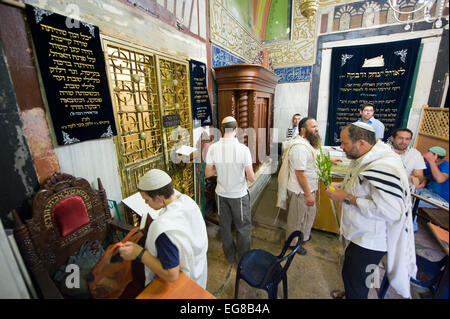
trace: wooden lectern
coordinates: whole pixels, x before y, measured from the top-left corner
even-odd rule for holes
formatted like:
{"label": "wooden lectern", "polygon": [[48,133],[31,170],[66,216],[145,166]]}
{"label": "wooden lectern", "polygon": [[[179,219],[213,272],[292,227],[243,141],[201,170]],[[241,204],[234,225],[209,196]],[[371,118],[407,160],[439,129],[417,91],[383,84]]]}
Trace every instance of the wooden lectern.
{"label": "wooden lectern", "polygon": [[[260,65],[249,64],[218,67],[214,68],[218,92],[218,120],[219,125],[224,117],[232,115],[238,122],[238,127],[242,129],[253,128],[256,136],[245,136],[245,144],[249,147],[249,138],[253,139],[256,153],[256,162],[253,166],[255,173],[261,163],[258,153],[263,154],[259,147],[265,147],[265,154],[269,156],[270,148],[270,130],[273,126],[273,99],[275,90],[279,77],[271,71]],[[260,142],[262,138],[265,143]]]}

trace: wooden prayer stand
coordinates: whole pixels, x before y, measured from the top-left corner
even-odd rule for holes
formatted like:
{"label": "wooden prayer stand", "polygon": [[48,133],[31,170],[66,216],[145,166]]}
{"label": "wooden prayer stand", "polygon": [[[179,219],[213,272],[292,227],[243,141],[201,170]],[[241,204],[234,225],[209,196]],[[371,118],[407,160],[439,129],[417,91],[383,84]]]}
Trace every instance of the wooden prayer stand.
{"label": "wooden prayer stand", "polygon": [[[263,161],[258,156],[259,139],[265,139],[265,154],[270,155],[270,130],[273,126],[273,102],[275,87],[278,83],[279,77],[271,71],[260,65],[249,64],[214,67],[218,93],[218,123],[221,123],[222,119],[227,116],[233,116],[238,122],[238,127],[242,129],[253,128],[256,135],[255,143],[256,161],[253,166],[255,173]],[[244,140],[246,145],[249,146],[247,135]],[[265,131],[258,132],[258,128],[264,128]]]}

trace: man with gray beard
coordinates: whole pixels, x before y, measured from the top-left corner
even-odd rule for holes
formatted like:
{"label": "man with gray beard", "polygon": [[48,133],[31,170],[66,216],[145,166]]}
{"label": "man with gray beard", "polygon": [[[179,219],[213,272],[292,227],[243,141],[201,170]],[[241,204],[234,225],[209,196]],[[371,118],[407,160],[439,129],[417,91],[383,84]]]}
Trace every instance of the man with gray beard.
{"label": "man with gray beard", "polygon": [[[315,195],[318,188],[318,178],[315,166],[316,158],[318,154],[320,141],[318,131],[318,124],[316,120],[312,118],[306,117],[299,122],[299,135],[292,140],[292,145],[288,151],[287,158],[289,162],[289,173],[287,185],[288,200],[288,213],[286,229],[286,239],[294,231],[298,230],[302,232],[304,241],[309,241],[311,230],[316,214],[316,200]],[[306,249],[301,247],[297,252],[303,256],[307,253]]]}

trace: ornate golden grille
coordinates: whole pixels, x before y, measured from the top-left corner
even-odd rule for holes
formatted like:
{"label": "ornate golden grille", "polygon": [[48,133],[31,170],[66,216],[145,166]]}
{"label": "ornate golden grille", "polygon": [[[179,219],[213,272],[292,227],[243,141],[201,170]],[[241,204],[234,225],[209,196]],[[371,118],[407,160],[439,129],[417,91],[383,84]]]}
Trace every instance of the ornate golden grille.
{"label": "ornate golden grille", "polygon": [[190,136],[191,120],[191,109],[189,99],[189,83],[188,78],[187,67],[188,66],[164,59],[160,58],[159,61],[160,79],[162,92],[161,95],[162,104],[164,111],[164,115],[180,114],[180,127],[173,127],[165,129],[165,132],[168,139],[167,144],[168,150],[171,150],[177,143],[181,143],[185,145],[190,145],[189,134]]}
{"label": "ornate golden grille", "polygon": [[[126,197],[136,193],[139,179],[145,172],[152,168],[157,168],[167,171],[173,180],[174,187],[181,192],[190,196],[194,197],[194,169],[192,163],[172,163],[170,152],[180,145],[192,145],[192,127],[188,62],[175,59],[161,55],[146,48],[137,48],[118,40],[103,36],[103,45],[106,57],[109,80],[118,135],[115,141],[122,184],[122,195]],[[179,114],[180,118],[180,125],[176,127],[163,128],[163,116]],[[136,218],[132,220],[136,225]]]}
{"label": "ornate golden grille", "polygon": [[159,100],[156,71],[154,55],[141,53],[117,46],[111,44],[107,44],[107,51],[114,103],[116,107],[116,114],[119,127],[122,156],[125,166],[137,163],[156,155],[162,154],[162,142]]}

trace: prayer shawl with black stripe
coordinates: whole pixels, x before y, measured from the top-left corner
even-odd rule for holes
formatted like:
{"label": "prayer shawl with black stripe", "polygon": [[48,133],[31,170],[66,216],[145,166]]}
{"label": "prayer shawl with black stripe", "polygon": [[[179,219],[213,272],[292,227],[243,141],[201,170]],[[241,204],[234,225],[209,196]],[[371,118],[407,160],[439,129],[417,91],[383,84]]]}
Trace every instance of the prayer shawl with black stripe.
{"label": "prayer shawl with black stripe", "polygon": [[[383,197],[384,203],[374,203],[377,209],[390,209],[386,203],[400,200],[402,211],[395,214],[381,211],[380,216],[373,217],[379,219],[388,216],[399,216],[394,220],[386,218],[387,258],[387,268],[388,278],[391,285],[399,294],[406,298],[410,298],[410,277],[415,278],[417,271],[411,205],[411,199],[408,178],[400,157],[396,153],[391,150],[389,146],[380,141],[378,141],[369,152],[350,163],[349,169],[341,188],[353,195],[355,187],[358,187],[358,183],[369,182],[371,186],[377,190],[379,195]],[[342,205],[348,209],[359,209],[359,207]]]}
{"label": "prayer shawl with black stripe", "polygon": [[288,128],[287,132],[287,136],[285,137],[290,138],[294,137],[294,135],[296,132],[297,128],[295,126],[293,127]]}
{"label": "prayer shawl with black stripe", "polygon": [[283,142],[283,147],[282,164],[279,171],[278,178],[278,184],[277,201],[276,206],[286,211],[287,207],[287,199],[288,197],[287,188],[289,177],[289,153],[293,146],[301,144],[311,150],[315,163],[315,149],[311,145],[308,140],[299,135],[297,135],[291,140]]}

